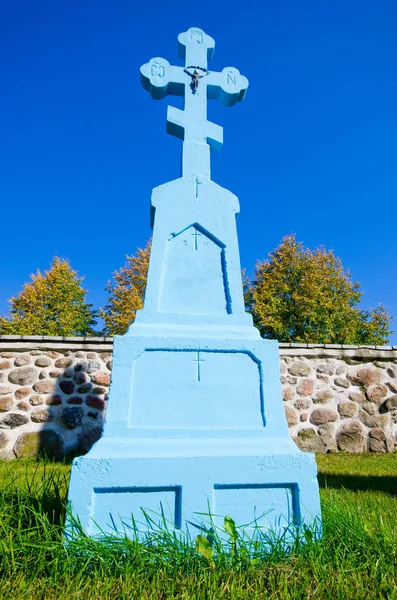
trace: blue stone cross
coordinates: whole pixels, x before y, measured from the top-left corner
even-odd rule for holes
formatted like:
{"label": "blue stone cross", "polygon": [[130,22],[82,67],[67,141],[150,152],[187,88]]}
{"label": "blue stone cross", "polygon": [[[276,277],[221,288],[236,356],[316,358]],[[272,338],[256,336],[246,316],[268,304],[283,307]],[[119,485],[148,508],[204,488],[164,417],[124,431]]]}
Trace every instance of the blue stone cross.
{"label": "blue stone cross", "polygon": [[167,132],[187,142],[196,143],[207,143],[212,150],[220,150],[223,143],[223,128],[207,120],[207,99],[217,99],[226,106],[232,106],[244,98],[248,85],[248,81],[236,68],[226,67],[220,72],[213,72],[208,70],[208,62],[212,58],[215,46],[214,39],[198,28],[191,28],[178,36],[178,55],[185,60],[185,67],[173,66],[166,60],[162,58],[153,58],[141,67],[141,79],[143,87],[148,91],[154,99],[162,99],[167,95],[173,95],[184,96],[185,102],[183,111],[169,105],[167,115]]}

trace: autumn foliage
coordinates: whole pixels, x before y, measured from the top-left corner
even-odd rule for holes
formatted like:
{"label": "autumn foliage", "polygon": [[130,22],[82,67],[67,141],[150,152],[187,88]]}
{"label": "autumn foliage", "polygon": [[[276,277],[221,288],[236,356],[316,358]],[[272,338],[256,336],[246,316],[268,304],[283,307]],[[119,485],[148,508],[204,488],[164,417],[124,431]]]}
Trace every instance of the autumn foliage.
{"label": "autumn foliage", "polygon": [[49,269],[41,273],[39,269],[36,274],[31,274],[31,281],[24,285],[21,292],[9,300],[10,309],[8,317],[0,316],[0,334],[63,336],[85,336],[94,334],[93,328],[96,324],[95,315],[92,305],[85,302],[87,291],[82,288],[81,284],[84,278],[78,276],[77,272],[73,271],[68,261],[58,257],[54,257]]}
{"label": "autumn foliage", "polygon": [[113,281],[109,281],[106,288],[110,295],[108,300],[104,308],[100,310],[100,315],[103,319],[105,324],[104,331],[105,335],[123,335],[134,321],[137,310],[143,308],[150,254],[151,244],[150,239],[144,249],[139,248],[135,255],[130,256],[126,255],[126,265],[113,273]]}
{"label": "autumn foliage", "polygon": [[390,316],[382,305],[368,311],[359,308],[361,297],[360,284],[353,282],[349,272],[344,270],[340,260],[332,252],[320,247],[312,251],[296,240],[294,234],[284,237],[278,248],[269,254],[269,259],[256,262],[254,280],[245,282],[245,293],[247,309],[252,313],[255,324],[263,337],[276,339],[282,342],[354,344],[365,344],[374,345],[387,343],[390,332]]}

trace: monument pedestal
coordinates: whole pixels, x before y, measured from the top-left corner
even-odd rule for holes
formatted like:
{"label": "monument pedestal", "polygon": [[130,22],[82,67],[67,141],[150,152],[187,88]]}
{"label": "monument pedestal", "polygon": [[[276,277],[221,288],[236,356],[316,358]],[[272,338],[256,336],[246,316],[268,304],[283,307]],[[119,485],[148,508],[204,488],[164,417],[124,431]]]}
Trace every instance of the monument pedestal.
{"label": "monument pedestal", "polygon": [[200,334],[201,328],[190,327],[190,335],[165,335],[164,328],[149,337],[140,335],[149,327],[137,324],[130,329],[132,335],[115,338],[111,394],[103,436],[87,455],[74,460],[69,498],[84,530],[90,535],[133,535],[136,530],[143,535],[156,525],[179,529],[194,536],[198,525],[210,526],[209,513],[214,524],[222,529],[224,517],[228,515],[250,535],[255,526],[282,535],[289,526],[321,524],[315,456],[300,451],[289,436],[281,399],[277,342],[261,339],[256,329],[244,327],[245,336],[231,338],[229,333],[222,328],[205,338]]}

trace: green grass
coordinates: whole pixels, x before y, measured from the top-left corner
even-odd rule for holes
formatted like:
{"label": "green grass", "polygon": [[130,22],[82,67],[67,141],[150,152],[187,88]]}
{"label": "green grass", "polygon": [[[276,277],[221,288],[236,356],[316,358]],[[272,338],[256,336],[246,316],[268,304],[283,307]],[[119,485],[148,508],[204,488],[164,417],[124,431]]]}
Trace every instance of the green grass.
{"label": "green grass", "polygon": [[33,460],[0,461],[0,599],[58,600],[81,599],[199,599],[330,598],[334,599],[397,598],[397,455],[353,455],[333,454],[318,456],[319,475],[324,527],[324,537],[319,543],[309,543],[285,558],[275,552],[259,561],[253,561],[243,552],[218,554],[212,564],[191,547],[178,544],[169,536],[160,537],[155,544],[143,546],[132,542],[115,545],[110,543],[102,545],[86,539],[83,547],[64,546],[62,527],[70,466]]}

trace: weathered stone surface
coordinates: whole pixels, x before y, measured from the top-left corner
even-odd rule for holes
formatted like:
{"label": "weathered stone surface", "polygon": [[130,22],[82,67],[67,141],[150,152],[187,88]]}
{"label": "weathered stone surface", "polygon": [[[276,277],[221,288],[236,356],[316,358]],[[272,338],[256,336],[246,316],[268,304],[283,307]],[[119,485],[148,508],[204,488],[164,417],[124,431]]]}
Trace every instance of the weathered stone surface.
{"label": "weathered stone surface", "polygon": [[300,416],[300,420],[301,422],[305,422],[307,421],[309,417],[308,413],[302,413]]}
{"label": "weathered stone surface", "polygon": [[385,407],[388,411],[397,410],[397,395],[392,395],[394,396],[389,397],[384,404]]}
{"label": "weathered stone surface", "polygon": [[73,429],[81,425],[84,414],[83,408],[79,407],[65,407],[63,411],[63,415],[62,417],[65,424],[69,429]]}
{"label": "weathered stone surface", "polygon": [[296,385],[298,380],[297,377],[295,377],[288,375],[285,383],[289,383],[289,384],[294,386]]}
{"label": "weathered stone surface", "polygon": [[74,371],[77,372],[86,372],[86,371],[88,367],[88,363],[85,361],[80,361],[74,365]]}
{"label": "weathered stone surface", "polygon": [[8,413],[5,417],[1,418],[0,423],[0,428],[5,429],[13,429],[22,425],[26,424],[30,419],[25,415],[20,414],[16,413]]}
{"label": "weathered stone surface", "polygon": [[42,354],[43,353],[39,350],[33,350],[28,353],[32,356],[38,356]]}
{"label": "weathered stone surface", "polygon": [[336,374],[337,376],[341,376],[345,374],[346,374],[347,370],[347,366],[345,365],[340,365],[336,370]]}
{"label": "weathered stone surface", "polygon": [[75,354],[76,358],[84,358],[86,357],[86,353],[83,351],[77,351]]}
{"label": "weathered stone surface", "polygon": [[68,404],[73,404],[75,405],[82,404],[82,397],[78,396],[73,396],[67,399],[67,401]]}
{"label": "weathered stone surface", "polygon": [[13,393],[13,388],[12,388],[9,386],[0,386],[0,396],[11,394]]}
{"label": "weathered stone surface", "polygon": [[94,408],[101,410],[105,410],[106,404],[104,400],[96,396],[90,395],[89,394],[86,398],[86,404],[91,407]]}
{"label": "weathered stone surface", "polygon": [[50,359],[47,357],[45,356],[41,356],[35,361],[35,365],[41,368],[50,366],[52,363]]}
{"label": "weathered stone surface", "polygon": [[37,393],[42,394],[46,394],[50,393],[54,391],[56,386],[56,382],[53,380],[41,380],[43,381],[36,382],[33,386],[33,388]]}
{"label": "weathered stone surface", "polygon": [[44,397],[36,394],[35,394],[30,397],[29,402],[32,406],[36,406],[44,403]]}
{"label": "weathered stone surface", "polygon": [[297,425],[299,421],[298,416],[298,415],[295,410],[291,407],[284,404],[284,408],[288,426],[292,426]]}
{"label": "weathered stone surface", "polygon": [[87,358],[90,359],[97,359],[97,354],[94,352],[88,352],[87,354]]}
{"label": "weathered stone surface", "polygon": [[110,385],[110,375],[107,373],[101,372],[97,372],[92,375],[92,381],[96,383],[96,384],[108,386]]}
{"label": "weathered stone surface", "polygon": [[62,404],[62,399],[60,395],[58,394],[52,394],[52,395],[46,398],[46,405],[53,406],[59,405]]}
{"label": "weathered stone surface", "polygon": [[24,354],[16,357],[16,358],[14,361],[14,365],[18,367],[25,366],[31,363],[31,357],[28,355],[30,354]]}
{"label": "weathered stone surface", "polygon": [[63,393],[64,392],[66,394],[71,394],[73,393],[75,388],[74,383],[70,380],[63,380],[59,382],[59,386]]}
{"label": "weathered stone surface", "polygon": [[379,372],[374,369],[366,368],[361,368],[355,373],[347,373],[347,379],[354,385],[368,387],[372,385],[380,383],[380,376]]}
{"label": "weathered stone surface", "polygon": [[46,356],[53,359],[58,357],[59,355],[60,357],[60,353],[55,351],[48,351],[47,353],[46,351]]}
{"label": "weathered stone surface", "polygon": [[95,442],[99,440],[102,434],[102,428],[97,427],[95,428],[86,430],[79,434],[78,439],[79,437],[79,448],[80,452],[84,453],[88,452]]}
{"label": "weathered stone surface", "polygon": [[397,379],[397,369],[392,367],[389,367],[387,370],[387,374],[392,378]]}
{"label": "weathered stone surface", "polygon": [[386,436],[384,430],[380,428],[374,428],[369,431],[369,437],[381,441],[386,441]]}
{"label": "weathered stone surface", "polygon": [[312,413],[310,417],[310,421],[315,425],[321,425],[330,422],[336,421],[339,417],[338,413],[332,410],[324,408],[316,408]]}
{"label": "weathered stone surface", "polygon": [[388,381],[386,384],[390,390],[394,393],[397,393],[397,380],[396,382],[392,381]]}
{"label": "weathered stone surface", "polygon": [[323,439],[317,434],[315,430],[310,428],[305,428],[307,429],[302,429],[294,439],[298,447],[303,451],[319,453],[325,453],[327,449]]}
{"label": "weathered stone surface", "polygon": [[31,420],[36,423],[40,423],[49,422],[53,420],[54,416],[51,412],[45,409],[35,409],[31,414]]}
{"label": "weathered stone surface", "polygon": [[321,374],[317,374],[317,380],[321,381],[327,384],[329,384],[330,380],[330,377],[327,375]]}
{"label": "weathered stone surface", "polygon": [[55,379],[60,377],[61,375],[62,377],[62,371],[50,371],[48,374],[50,378]]}
{"label": "weathered stone surface", "polygon": [[371,415],[363,410],[359,412],[359,417],[363,424],[370,428],[374,427],[378,427],[382,428],[390,424],[390,414],[379,414]]}
{"label": "weathered stone surface", "polygon": [[335,367],[330,363],[322,363],[318,365],[316,370],[318,374],[333,375],[335,372]]}
{"label": "weathered stone surface", "polygon": [[378,411],[378,407],[375,403],[369,402],[364,402],[362,405],[362,409],[370,415],[374,415],[379,414]]}
{"label": "weathered stone surface", "polygon": [[55,362],[55,367],[58,368],[65,368],[69,367],[73,364],[73,360],[71,358],[61,357],[63,358],[58,358]]}
{"label": "weathered stone surface", "polygon": [[12,352],[2,352],[1,354],[0,352],[0,357],[5,358],[12,358],[14,357],[14,353]]}
{"label": "weathered stone surface", "polygon": [[327,390],[322,390],[318,392],[316,396],[313,400],[316,404],[325,404],[329,402],[333,397],[334,395],[331,391]]}
{"label": "weathered stone surface", "polygon": [[2,361],[4,362],[0,362],[0,369],[2,370],[6,370],[11,368],[11,363],[8,361]]}
{"label": "weathered stone surface", "polygon": [[109,360],[106,364],[107,369],[110,371],[112,370],[112,364],[113,364],[112,360]]}
{"label": "weathered stone surface", "polygon": [[18,409],[26,412],[30,410],[30,407],[28,403],[24,401],[20,401],[19,403],[18,401],[17,407]]}
{"label": "weathered stone surface", "polygon": [[0,449],[1,449],[5,448],[8,442],[8,438],[4,431],[0,431]]}
{"label": "weathered stone surface", "polygon": [[351,386],[348,380],[343,378],[338,377],[334,379],[334,382],[336,386],[346,389]]}
{"label": "weathered stone surface", "polygon": [[13,398],[8,396],[4,397],[1,397],[0,400],[0,412],[6,412],[10,410],[12,408],[13,404]]}
{"label": "weathered stone surface", "polygon": [[384,441],[380,441],[380,440],[369,437],[368,442],[369,450],[372,452],[382,453],[386,453],[387,451],[386,442]]}
{"label": "weathered stone surface", "polygon": [[61,458],[63,454],[63,442],[59,434],[52,430],[45,429],[38,432],[28,432],[21,434],[18,438],[13,450],[15,455],[19,458],[23,458],[32,457],[40,455],[46,455],[52,458]]}
{"label": "weathered stone surface", "polygon": [[312,404],[312,402],[310,398],[298,398],[294,403],[295,409],[296,407],[299,411],[302,410],[306,410],[310,408]]}
{"label": "weathered stone surface", "polygon": [[355,403],[347,401],[344,401],[339,403],[338,408],[339,414],[340,414],[342,418],[349,418],[354,417],[357,413],[358,409],[358,405]]}
{"label": "weathered stone surface", "polygon": [[298,394],[304,396],[311,396],[314,392],[315,387],[315,383],[314,380],[310,379],[303,379],[298,385],[297,390]]}
{"label": "weathered stone surface", "polygon": [[74,370],[72,368],[68,368],[64,370],[63,375],[66,378],[72,378],[74,373]]}
{"label": "weathered stone surface", "polygon": [[37,372],[35,368],[31,367],[26,367],[22,368],[18,368],[13,370],[9,373],[8,378],[10,382],[17,385],[24,386],[32,385],[36,380],[37,376]]}
{"label": "weathered stone surface", "polygon": [[349,395],[349,399],[353,401],[354,402],[362,404],[365,400],[365,396],[362,393],[358,392],[350,392]]}
{"label": "weathered stone surface", "polygon": [[98,418],[98,414],[100,413],[93,411],[89,411],[87,414],[87,416],[91,418],[96,419]]}
{"label": "weathered stone surface", "polygon": [[289,401],[293,399],[295,395],[295,392],[293,388],[291,387],[284,387],[282,391],[283,399],[285,401]]}
{"label": "weathered stone surface", "polygon": [[310,367],[308,363],[302,362],[297,362],[288,367],[288,371],[291,375],[296,376],[302,377],[307,376],[310,374]]}
{"label": "weathered stone surface", "polygon": [[39,380],[41,380],[46,379],[47,375],[46,371],[42,370],[39,375]]}
{"label": "weathered stone surface", "polygon": [[377,404],[380,404],[386,397],[388,393],[388,389],[387,386],[383,385],[375,385],[368,387],[366,390],[366,396],[368,400]]}
{"label": "weathered stone surface", "polygon": [[330,422],[325,424],[318,427],[318,433],[322,439],[326,446],[327,450],[337,450],[337,447],[335,439],[335,434],[336,426],[334,422]]}
{"label": "weathered stone surface", "polygon": [[86,372],[90,374],[100,370],[102,366],[100,361],[98,360],[88,360],[88,364],[86,370]]}
{"label": "weathered stone surface", "polygon": [[80,385],[86,383],[87,379],[87,377],[85,373],[83,372],[76,372],[73,378],[76,384]]}
{"label": "weathered stone surface", "polygon": [[336,434],[336,438],[338,449],[343,451],[355,453],[360,453],[365,451],[367,447],[366,434],[362,427],[358,421],[353,421],[342,426]]}

